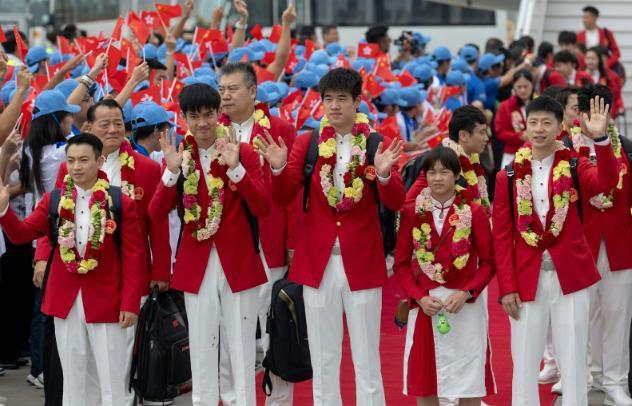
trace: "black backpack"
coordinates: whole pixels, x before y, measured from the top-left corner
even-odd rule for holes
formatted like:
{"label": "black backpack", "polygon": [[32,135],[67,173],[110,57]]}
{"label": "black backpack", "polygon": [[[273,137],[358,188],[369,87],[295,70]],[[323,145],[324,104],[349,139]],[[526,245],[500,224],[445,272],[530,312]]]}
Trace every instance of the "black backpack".
{"label": "black backpack", "polygon": [[401,170],[402,179],[405,187],[406,191],[410,190],[410,189],[415,182],[419,176],[422,170],[423,163],[427,155],[431,151],[425,151],[413,159],[407,162]]}
{"label": "black backpack", "polygon": [[[378,212],[383,241],[384,251],[387,256],[394,248],[396,243],[396,224],[397,214],[384,206],[379,198],[376,182],[371,182],[370,186],[373,191],[378,207]],[[309,146],[304,167],[303,211],[306,212],[308,208],[311,180],[315,167],[318,156],[318,145],[319,133],[318,129],[314,129],[311,135]],[[368,165],[373,165],[376,152],[379,145],[383,140],[383,136],[376,132],[372,132],[367,139],[366,152]]]}
{"label": "black backpack", "polygon": [[275,282],[272,289],[271,305],[267,316],[266,331],[270,337],[270,344],[262,364],[265,369],[262,385],[262,389],[268,397],[272,392],[272,385],[270,377],[270,372],[289,382],[301,382],[312,378],[312,372],[303,297],[303,286],[289,281],[286,273],[285,277]]}
{"label": "black backpack", "polygon": [[151,294],[141,309],[136,330],[129,387],[134,389],[137,399],[142,403],[143,401],[164,402],[184,393],[191,391],[191,370],[189,349],[188,326],[182,292],[171,290],[163,293],[159,292],[158,287],[154,287]]}

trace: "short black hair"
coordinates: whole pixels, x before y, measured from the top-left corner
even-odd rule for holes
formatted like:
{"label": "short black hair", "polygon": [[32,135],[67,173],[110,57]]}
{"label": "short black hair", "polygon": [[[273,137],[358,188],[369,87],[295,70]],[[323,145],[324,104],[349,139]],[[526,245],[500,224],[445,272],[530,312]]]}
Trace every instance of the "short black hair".
{"label": "short black hair", "polygon": [[538,47],[537,56],[542,59],[545,59],[550,55],[554,53],[554,48],[553,44],[547,41],[543,41]]}
{"label": "short black hair", "polygon": [[157,59],[146,59],[147,64],[150,70],[166,70],[168,69],[166,65],[161,62]]}
{"label": "short black hair", "polygon": [[477,124],[486,124],[487,120],[483,112],[479,109],[471,105],[466,105],[455,109],[449,123],[449,138],[457,143],[459,139],[459,132],[462,130],[472,133]]}
{"label": "short black hair", "polygon": [[320,80],[318,87],[321,97],[323,97],[327,91],[339,91],[351,94],[351,95],[354,100],[361,95],[362,89],[362,78],[360,74],[354,70],[343,68],[336,68],[326,73]]}
{"label": "short black hair", "polygon": [[613,95],[610,89],[603,85],[598,84],[594,85],[590,84],[579,89],[578,96],[578,111],[587,113],[590,112],[590,100],[597,96],[604,99],[604,103],[610,106],[612,110]]}
{"label": "short black hair", "polygon": [[525,69],[521,69],[521,70],[516,71],[513,76],[513,80],[514,84],[518,79],[524,78],[533,83],[534,80],[533,75],[529,70]]}
{"label": "short black hair", "polygon": [[563,121],[564,112],[561,104],[553,98],[546,96],[541,96],[529,102],[529,103],[526,107],[526,114],[527,118],[533,112],[548,112],[553,113],[559,123]]}
{"label": "short black hair", "polygon": [[93,134],[84,132],[70,138],[67,143],[65,148],[66,152],[67,152],[71,145],[81,145],[85,144],[90,145],[95,153],[95,157],[98,159],[102,154],[103,144],[99,138]]}
{"label": "short black hair", "polygon": [[557,52],[554,56],[554,63],[569,63],[573,64],[576,69],[578,65],[578,61],[576,56],[571,52],[566,50],[564,50]]}
{"label": "short black hair", "polygon": [[[4,33],[6,40],[5,42],[2,42],[2,46],[6,52],[6,53],[13,54],[16,52],[17,47],[17,43],[15,35],[13,30],[5,30]],[[17,31],[21,37],[23,41],[27,42],[28,40],[27,36],[21,31]]]}
{"label": "short black hair", "polygon": [[196,83],[184,87],[178,97],[180,107],[183,114],[190,112],[200,112],[202,108],[207,108],[213,111],[219,111],[221,102],[219,92],[207,84],[201,83]]}
{"label": "short black hair", "polygon": [[222,66],[221,71],[221,75],[231,75],[236,73],[240,73],[243,75],[245,83],[247,87],[257,86],[257,78],[256,73],[254,69],[251,64],[243,62],[237,62],[235,63],[229,63]]}
{"label": "short black hair", "polygon": [[91,123],[95,121],[95,116],[96,110],[100,107],[106,107],[110,109],[118,109],[121,113],[121,117],[124,118],[124,113],[122,107],[113,99],[102,99],[94,104],[88,108],[87,113],[87,120]]}
{"label": "short black hair", "polygon": [[535,42],[534,38],[528,35],[524,35],[518,39],[520,40],[519,41],[523,43],[528,51],[531,52],[534,50],[535,46]]}
{"label": "short black hair", "polygon": [[434,168],[437,162],[440,162],[444,168],[448,169],[456,175],[458,176],[461,172],[461,167],[459,159],[456,153],[450,148],[440,145],[427,153],[422,164],[422,170],[425,176],[428,171]]}
{"label": "short black hair", "polygon": [[557,99],[557,97],[560,92],[563,88],[562,86],[558,85],[554,85],[550,86],[545,89],[544,90],[541,95],[546,96]]}
{"label": "short black hair", "polygon": [[502,40],[498,38],[492,37],[487,40],[485,46],[485,53],[492,53],[497,54],[503,46],[504,45]]}
{"label": "short black hair", "polygon": [[568,86],[568,87],[560,89],[554,98],[561,104],[564,109],[568,103],[570,96],[579,94],[579,88],[575,86]]}
{"label": "short black hair", "polygon": [[595,7],[590,5],[585,7],[581,10],[584,12],[587,12],[593,14],[594,16],[599,17],[599,10]]}
{"label": "short black hair", "polygon": [[143,139],[147,138],[153,134],[156,129],[160,131],[164,131],[164,129],[170,127],[169,123],[160,123],[156,125],[145,126],[138,128],[133,131],[133,137],[135,141],[143,140]]}
{"label": "short black hair", "polygon": [[572,45],[577,44],[577,36],[575,32],[571,31],[564,30],[559,32],[558,37],[558,44],[561,45],[565,45],[570,44]]}
{"label": "short black hair", "polygon": [[365,33],[365,38],[368,43],[375,43],[379,42],[382,38],[386,36],[388,31],[388,27],[381,25],[371,26]]}
{"label": "short black hair", "polygon": [[322,27],[322,35],[326,35],[332,30],[337,29],[337,26],[333,24],[329,24]]}

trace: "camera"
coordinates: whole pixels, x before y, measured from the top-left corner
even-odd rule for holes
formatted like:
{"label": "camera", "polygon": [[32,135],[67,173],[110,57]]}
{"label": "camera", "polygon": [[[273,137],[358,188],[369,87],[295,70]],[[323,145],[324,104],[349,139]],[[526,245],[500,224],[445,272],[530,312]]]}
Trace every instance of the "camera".
{"label": "camera", "polygon": [[410,45],[410,52],[414,54],[419,46],[419,44],[417,40],[414,36],[412,31],[403,31],[401,35],[396,39],[394,41],[394,45],[395,45],[401,48],[404,46],[405,42],[408,42]]}

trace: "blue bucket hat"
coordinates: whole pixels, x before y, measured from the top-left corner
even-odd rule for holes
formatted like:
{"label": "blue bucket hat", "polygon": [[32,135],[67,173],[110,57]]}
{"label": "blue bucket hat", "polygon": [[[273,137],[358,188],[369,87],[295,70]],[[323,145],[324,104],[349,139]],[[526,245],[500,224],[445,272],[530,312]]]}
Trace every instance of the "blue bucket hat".
{"label": "blue bucket hat", "polygon": [[132,127],[134,130],[145,127],[152,126],[157,126],[166,122],[171,127],[175,126],[171,121],[169,114],[163,107],[151,101],[146,101],[137,104],[132,111]]}
{"label": "blue bucket hat", "polygon": [[[36,98],[34,104],[34,112],[31,118],[36,119],[42,116],[53,113],[63,111],[71,113],[76,113],[80,110],[80,106],[67,103],[64,94],[57,90],[44,90]],[[36,108],[38,112],[35,112]]]}
{"label": "blue bucket hat", "polygon": [[481,71],[486,71],[490,69],[493,65],[499,64],[503,62],[505,58],[504,54],[496,55],[491,53],[487,53],[480,58],[478,66]]}
{"label": "blue bucket hat", "polygon": [[424,46],[428,44],[431,41],[432,37],[428,35],[423,35],[422,33],[418,32],[414,32],[413,35],[413,39],[415,39],[419,45]]}
{"label": "blue bucket hat", "polygon": [[325,48],[326,52],[331,56],[336,56],[342,53],[344,54],[344,49],[340,44],[336,43],[329,43]]}
{"label": "blue bucket hat", "polygon": [[207,76],[216,77],[216,75],[214,71],[209,67],[200,67],[193,72],[193,76],[198,77],[203,76]]}
{"label": "blue bucket hat", "polygon": [[44,47],[40,46],[35,46],[30,48],[27,53],[25,57],[25,64],[27,65],[28,69],[31,73],[36,73],[40,66],[40,63],[49,59],[49,56]]}
{"label": "blue bucket hat", "polygon": [[151,44],[145,44],[143,48],[141,53],[141,57],[142,57],[144,53],[144,59],[158,59],[158,49],[155,45]]}

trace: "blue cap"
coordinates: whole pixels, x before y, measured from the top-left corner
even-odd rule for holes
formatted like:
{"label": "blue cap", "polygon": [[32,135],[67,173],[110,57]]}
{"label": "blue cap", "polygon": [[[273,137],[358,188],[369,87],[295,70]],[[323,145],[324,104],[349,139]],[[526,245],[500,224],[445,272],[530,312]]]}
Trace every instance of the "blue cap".
{"label": "blue cap", "polygon": [[[80,106],[67,103],[64,94],[57,90],[44,90],[36,98],[34,104],[34,112],[31,118],[36,119],[42,116],[53,113],[63,111],[71,113],[76,113],[80,110]],[[35,113],[35,109],[39,110]]]}
{"label": "blue cap", "polygon": [[479,56],[478,51],[474,46],[468,45],[462,48],[459,52],[459,56],[463,59],[469,63],[474,61],[478,59]]}
{"label": "blue cap", "polygon": [[55,90],[57,90],[64,94],[64,95],[67,99],[70,95],[76,88],[79,84],[78,80],[72,79],[67,79],[59,83],[55,88]]}
{"label": "blue cap", "polygon": [[49,56],[44,47],[40,46],[35,46],[30,48],[27,53],[25,57],[25,63],[31,73],[35,73],[39,68],[41,62],[47,60],[48,60]]}
{"label": "blue cap", "polygon": [[398,90],[393,88],[387,89],[379,96],[378,101],[381,105],[399,105],[403,103],[400,97]]}
{"label": "blue cap", "polygon": [[366,101],[361,101],[358,110],[360,113],[364,113],[368,117],[370,121],[374,121],[377,119],[376,115],[372,113],[369,107],[368,103],[364,102]]}
{"label": "blue cap", "polygon": [[451,60],[452,56],[450,50],[445,46],[438,46],[433,52],[433,57],[435,61],[440,61]]}
{"label": "blue cap", "polygon": [[209,67],[200,67],[193,72],[193,76],[198,77],[203,76],[207,76],[216,77],[216,75],[214,71]]}
{"label": "blue cap", "polygon": [[90,69],[87,64],[84,62],[82,63],[72,70],[71,75],[72,78],[77,78],[82,76],[88,73]]}
{"label": "blue cap", "polygon": [[124,106],[123,107],[123,112],[124,122],[125,124],[130,123],[132,122],[133,112],[133,105],[131,101],[132,100],[127,100]]}
{"label": "blue cap", "polygon": [[446,78],[446,84],[449,86],[461,86],[466,84],[466,80],[464,75],[463,73],[459,71],[452,70],[447,73]]}
{"label": "blue cap", "polygon": [[320,79],[316,73],[308,70],[303,70],[295,76],[294,85],[295,87],[305,89],[315,87],[318,85]]}
{"label": "blue cap", "polygon": [[285,82],[274,82],[278,92],[279,92],[281,99],[283,99],[289,94],[290,90],[289,85]]}
{"label": "blue cap", "polygon": [[426,65],[419,65],[412,73],[412,75],[417,79],[422,82],[425,82],[432,78],[436,73],[430,66]]}
{"label": "blue cap", "polygon": [[272,42],[268,39],[261,39],[263,40],[251,42],[248,46],[248,48],[249,48],[256,52],[262,52],[266,53],[271,52],[275,52],[277,48],[277,45]]}
{"label": "blue cap", "polygon": [[313,52],[309,60],[310,64],[319,65],[329,65],[331,62],[330,57],[327,51],[322,50],[318,50]]}
{"label": "blue cap", "polygon": [[49,54],[49,61],[50,65],[56,65],[62,62],[63,60],[62,56],[59,52],[55,51]]}
{"label": "blue cap", "polygon": [[418,65],[417,61],[415,60],[405,63],[404,65],[401,69],[407,71],[412,74]]}
{"label": "blue cap", "polygon": [[0,90],[0,95],[2,99],[3,104],[6,106],[10,103],[11,97],[12,92],[16,89],[16,81],[12,79],[12,80],[7,81],[4,85]]}
{"label": "blue cap", "polygon": [[344,49],[340,44],[336,43],[329,43],[325,48],[326,52],[331,56],[336,56],[341,53],[344,53]]}
{"label": "blue cap", "polygon": [[281,97],[279,90],[275,84],[276,83],[271,81],[267,81],[258,85],[257,89],[257,93],[256,97],[258,101],[264,102],[270,105],[275,105],[280,101]]}
{"label": "blue cap", "polygon": [[325,64],[321,64],[317,65],[310,63],[308,63],[305,69],[313,72],[316,73],[320,80],[329,70],[329,66]]}
{"label": "blue cap", "polygon": [[457,71],[464,73],[468,73],[472,71],[469,65],[465,60],[460,58],[457,58],[452,60],[451,67],[452,70]]}
{"label": "blue cap", "polygon": [[363,66],[366,71],[371,71],[373,68],[375,64],[375,60],[373,59],[357,58],[351,62],[352,69],[359,70],[360,70]]}
{"label": "blue cap", "polygon": [[426,98],[427,94],[424,90],[420,90],[416,87],[408,87],[399,90],[400,102],[400,107],[413,107],[423,102]]}
{"label": "blue cap", "polygon": [[164,123],[168,123],[172,128],[174,125],[170,120],[169,115],[165,109],[152,101],[147,101],[136,104],[133,109],[132,114],[132,127],[134,130],[145,127],[152,126],[157,126]]}
{"label": "blue cap", "polygon": [[145,44],[143,48],[141,53],[141,57],[142,57],[144,53],[144,59],[158,59],[158,49],[155,45],[151,44]]}
{"label": "blue cap", "polygon": [[301,71],[306,67],[307,63],[306,59],[302,57],[298,57],[297,60],[298,61],[293,73],[296,73]]}
{"label": "blue cap", "polygon": [[431,55],[425,55],[418,58],[417,59],[417,63],[421,65],[427,65],[434,69],[436,69],[438,65],[438,64],[433,58]]}
{"label": "blue cap", "polygon": [[187,76],[189,77],[186,77],[181,80],[184,85],[187,86],[198,83],[202,83],[200,79],[196,77],[192,76]]}
{"label": "blue cap", "polygon": [[317,120],[310,116],[310,117],[307,118],[303,126],[309,128],[313,129],[317,129],[320,128],[320,121],[322,120]]}
{"label": "blue cap", "polygon": [[478,66],[481,71],[486,71],[490,69],[493,65],[499,64],[503,62],[505,58],[504,54],[496,55],[491,53],[487,53],[480,58]]}
{"label": "blue cap", "polygon": [[218,89],[218,85],[217,80],[215,76],[206,75],[202,75],[200,76],[196,76],[195,78],[201,83],[207,84],[216,90]]}
{"label": "blue cap", "polygon": [[280,112],[278,107],[272,107],[268,109],[271,116],[280,117]]}
{"label": "blue cap", "polygon": [[419,32],[415,32],[414,34],[413,32],[413,39],[415,39],[419,45],[425,46],[426,45],[432,40],[431,36],[426,36]]}
{"label": "blue cap", "polygon": [[303,45],[296,45],[295,50],[295,54],[298,58],[298,56],[302,56],[304,55],[306,51],[306,47]]}
{"label": "blue cap", "polygon": [[265,52],[261,51],[257,52],[253,51],[251,48],[245,47],[240,47],[232,50],[229,54],[229,62],[233,63],[238,62],[245,56],[247,56],[249,62],[261,60],[265,57]]}

